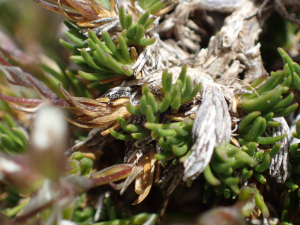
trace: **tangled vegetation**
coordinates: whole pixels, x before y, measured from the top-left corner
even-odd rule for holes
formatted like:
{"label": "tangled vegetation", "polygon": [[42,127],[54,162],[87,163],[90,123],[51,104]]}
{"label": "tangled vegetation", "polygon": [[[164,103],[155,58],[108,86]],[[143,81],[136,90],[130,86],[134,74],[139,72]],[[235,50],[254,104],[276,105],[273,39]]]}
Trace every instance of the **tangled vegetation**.
{"label": "tangled vegetation", "polygon": [[[65,36],[58,41],[70,55],[67,60],[68,67],[43,55],[35,58],[17,48],[15,42],[0,30],[0,64],[1,80],[5,85],[0,84],[0,186],[1,224],[92,224],[96,225],[125,224],[168,224],[177,220],[183,224],[190,222],[197,224],[258,224],[299,224],[300,176],[300,153],[299,149],[300,127],[298,104],[300,85],[300,65],[282,48],[277,48],[283,63],[282,68],[268,74],[264,67],[257,38],[265,21],[271,14],[272,2],[264,1],[233,1],[232,5],[214,4],[204,1],[141,0],[137,1],[97,0],[33,0],[39,5],[64,16]],[[184,200],[187,192],[199,208],[193,207],[191,216],[184,210],[189,200]],[[299,21],[292,16],[283,13],[289,26],[295,28]],[[210,20],[224,19],[223,26],[219,31]],[[214,30],[215,36],[204,31],[205,25]],[[227,13],[214,15],[206,14],[206,10]],[[9,10],[2,7],[0,2],[0,11],[9,16]],[[287,14],[284,1],[278,1],[274,6],[278,10],[278,2],[282,2],[282,6]],[[184,216],[172,218],[172,211]]]}

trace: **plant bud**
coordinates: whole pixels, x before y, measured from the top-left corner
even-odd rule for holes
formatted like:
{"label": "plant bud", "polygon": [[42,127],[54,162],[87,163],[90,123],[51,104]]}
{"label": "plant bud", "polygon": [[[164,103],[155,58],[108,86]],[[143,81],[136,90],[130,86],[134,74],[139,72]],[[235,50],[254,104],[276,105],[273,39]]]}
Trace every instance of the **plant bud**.
{"label": "plant bud", "polygon": [[31,138],[32,145],[29,151],[30,158],[32,167],[34,168],[43,175],[53,180],[58,179],[65,170],[66,164],[66,160],[64,152],[67,148],[67,124],[64,118],[61,110],[57,108],[47,106],[38,111],[35,120],[33,124],[33,130]]}

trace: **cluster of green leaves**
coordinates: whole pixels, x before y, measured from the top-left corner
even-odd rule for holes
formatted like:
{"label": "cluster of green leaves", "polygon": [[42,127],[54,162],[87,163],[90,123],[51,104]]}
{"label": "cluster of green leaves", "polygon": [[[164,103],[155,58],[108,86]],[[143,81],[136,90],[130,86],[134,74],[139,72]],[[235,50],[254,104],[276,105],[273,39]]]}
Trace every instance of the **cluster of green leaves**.
{"label": "cluster of green leaves", "polygon": [[121,53],[112,40],[108,32],[102,32],[102,37],[105,43],[105,44],[101,42],[95,34],[91,31],[89,31],[89,38],[86,40],[91,51],[87,52],[84,48],[80,50],[82,58],[79,58],[84,62],[91,66],[96,73],[86,73],[79,70],[79,75],[89,80],[96,80],[100,81],[104,79],[108,79],[117,76],[124,75],[131,76],[135,72],[131,68],[133,61],[124,38],[122,35],[118,36],[118,43],[120,47]]}
{"label": "cluster of green leaves", "polygon": [[[266,180],[262,173],[270,166],[271,158],[276,155],[280,149],[280,144],[274,144],[279,141],[286,137],[286,134],[279,135],[274,137],[265,137],[261,136],[265,133],[267,126],[280,126],[280,123],[271,119],[275,113],[271,112],[264,115],[259,111],[253,111],[243,118],[239,126],[238,132],[240,136],[238,139],[239,144],[243,147],[240,148],[250,156],[256,159],[258,165],[254,167],[249,170],[249,168],[242,168],[242,172],[244,177],[248,179],[253,175],[260,183],[265,184]],[[263,152],[258,150],[259,144],[261,148],[263,145],[274,145],[270,151]]]}
{"label": "cluster of green leaves", "polygon": [[280,126],[280,123],[271,119],[274,114],[273,112],[261,116],[261,112],[259,111],[253,111],[246,116],[244,117],[239,126],[238,132],[240,136],[239,141],[242,145],[246,145],[248,147],[249,143],[252,142],[258,144],[273,144],[278,141],[282,140],[286,135],[287,134],[283,134],[276,137],[264,137],[260,136],[266,131],[267,125],[272,126]]}
{"label": "cluster of green leaves", "polygon": [[[153,18],[149,18],[150,14],[149,10],[143,14],[136,23],[133,23],[132,15],[128,14],[126,15],[124,7],[122,5],[119,10],[119,18],[121,26],[123,30],[121,33],[121,35],[128,46],[131,45],[142,46],[146,46],[154,44],[156,40],[155,38],[145,38],[145,31],[151,26],[155,19],[153,16]],[[120,40],[118,40],[120,48],[121,48],[120,44]]]}
{"label": "cluster of green leaves", "polygon": [[[299,143],[298,143],[291,146],[290,147],[290,162],[292,166],[292,173],[299,174],[300,174],[300,151],[298,151],[299,147]],[[291,134],[295,137],[295,138],[300,139],[300,121],[297,121],[296,126],[296,131]],[[300,195],[300,192],[299,193]]]}
{"label": "cluster of green leaves", "polygon": [[[121,52],[119,50],[112,40],[110,36],[107,32],[102,32],[102,37],[105,43],[105,44],[101,42],[95,34],[91,31],[88,32],[90,38],[86,38],[81,32],[81,28],[67,21],[64,22],[69,29],[69,31],[65,32],[66,35],[75,45],[69,43],[61,39],[60,42],[63,46],[72,51],[72,55],[70,59],[85,71],[79,71],[78,74],[85,79],[91,82],[87,87],[91,88],[99,84],[99,81],[123,75],[131,76],[134,72],[131,68],[133,61],[131,57],[129,52],[128,47],[122,35],[118,36],[119,45]],[[89,49],[87,52],[87,47]]]}
{"label": "cluster of green leaves", "polygon": [[[234,170],[239,169],[245,179],[249,179],[253,176],[258,182],[265,184],[266,180],[262,173],[268,169],[270,162],[270,158],[276,155],[280,148],[280,144],[275,145],[270,151],[264,153],[259,151],[255,152],[256,145],[252,142],[249,146],[249,148],[245,146],[239,148],[229,144],[226,148],[222,145],[217,147],[214,152],[210,164],[205,168],[204,172],[204,176],[206,180],[205,191],[203,199],[204,202],[207,202],[213,193],[214,191],[216,195],[214,202],[215,201],[216,206],[222,198],[222,197],[235,199],[240,193],[239,182],[240,182],[239,178],[233,175]],[[261,203],[259,207],[261,211],[267,212],[265,208],[265,204]]]}
{"label": "cluster of green leaves", "polygon": [[[41,66],[43,70],[49,74],[50,74],[52,79],[54,78],[56,82],[55,81],[55,85],[57,89],[55,93],[56,93],[60,96],[62,96],[60,92],[57,93],[57,90],[59,90],[59,88],[58,84],[61,84],[64,88],[70,92],[72,90],[76,96],[85,97],[91,98],[92,96],[88,90],[83,84],[75,75],[77,72],[69,70],[60,65],[58,65],[59,69],[60,70],[56,70],[52,69],[49,65],[43,64]],[[47,84],[50,82],[43,82],[47,85],[51,86]]]}
{"label": "cluster of green leaves", "polygon": [[84,40],[86,40],[86,38],[81,32],[81,28],[70,21],[64,20],[64,24],[66,25],[69,30],[65,32],[65,34],[69,40],[73,42],[75,44],[72,44],[62,39],[59,40],[59,43],[64,47],[72,52],[72,55],[79,55],[80,53],[79,49],[88,47],[88,43]]}
{"label": "cluster of green leaves", "polygon": [[9,154],[23,153],[27,150],[28,142],[28,140],[24,133],[20,130],[14,121],[12,117],[8,114],[7,113],[4,117],[4,121],[0,122],[0,150],[5,152]]}
{"label": "cluster of green leaves", "polygon": [[[291,75],[289,71],[288,65],[285,65],[283,71],[272,72],[268,80],[251,94],[247,94],[242,97],[242,103],[241,107],[246,113],[250,113],[256,111],[260,111],[267,121],[268,122],[273,117],[277,117],[289,115],[291,113],[296,109],[298,105],[297,103],[290,105],[294,97],[293,93],[284,98],[282,95],[288,91],[289,87],[292,83],[292,79]],[[262,79],[258,79],[250,85],[254,88],[258,85],[264,80]],[[271,121],[268,125],[272,125]]]}
{"label": "cluster of green leaves", "polygon": [[[87,72],[94,72],[94,69],[86,63],[82,56],[81,57],[80,49],[89,47],[87,41],[86,43],[86,38],[81,32],[81,28],[74,24],[66,20],[64,22],[65,26],[66,25],[69,30],[65,32],[66,37],[75,44],[72,44],[62,39],[59,40],[59,42],[62,46],[71,51],[72,56],[70,58],[74,63]],[[87,85],[87,88],[93,88],[100,86],[98,81],[95,82],[91,82],[91,83]],[[69,70],[71,74],[77,74],[77,71]],[[76,86],[80,85],[82,83],[76,82]],[[79,90],[85,90],[86,88],[82,87],[83,88],[79,88]],[[88,91],[86,92],[90,95]],[[77,96],[81,96],[83,95],[79,95]],[[89,97],[91,96],[86,96]]]}
{"label": "cluster of green leaves", "polygon": [[[143,213],[128,217],[128,214],[114,203],[110,197],[105,197],[103,202],[103,206],[100,212],[99,217],[99,222],[93,224],[96,225],[113,225],[118,224],[116,225],[143,224],[148,221],[147,225],[148,224],[155,224],[157,218],[157,214],[151,214]],[[80,199],[77,203],[73,215],[72,221],[79,225],[88,224],[92,224],[93,219],[96,211],[92,206],[86,206],[87,193],[82,194]]]}
{"label": "cluster of green leaves", "polygon": [[[173,155],[180,157],[180,161],[184,161],[185,157],[184,155],[189,151],[192,139],[191,131],[193,124],[193,120],[189,119],[185,119],[184,121],[176,123],[162,124],[150,123],[148,122],[144,124],[145,127],[151,130],[158,139],[158,143],[163,151],[159,154],[156,155],[156,158],[160,160],[166,160]],[[177,159],[174,158],[173,164],[177,163]]]}
{"label": "cluster of green leaves", "polygon": [[88,193],[83,193],[80,197],[80,199],[76,204],[73,214],[72,221],[79,225],[87,224],[91,224],[93,221],[94,215],[96,210],[91,206],[86,206],[87,194]]}
{"label": "cluster of green leaves", "polygon": [[100,216],[99,220],[102,221],[112,221],[120,219],[127,219],[128,217],[127,213],[119,208],[112,200],[110,197],[106,197],[104,200],[103,210],[100,212]]}
{"label": "cluster of green leaves", "polygon": [[[150,18],[150,11],[145,12],[138,20],[137,22],[133,23],[132,15],[128,14],[126,15],[124,7],[120,7],[119,12],[119,20],[123,30],[120,35],[116,36],[118,41],[114,42],[108,32],[104,31],[101,34],[104,43],[96,36],[92,30],[88,31],[89,38],[87,38],[81,33],[81,28],[67,21],[64,22],[69,29],[65,34],[74,44],[71,44],[61,39],[60,42],[64,47],[72,51],[72,55],[70,59],[84,70],[78,72],[81,77],[92,82],[88,87],[93,87],[99,83],[99,81],[124,75],[131,76],[135,73],[131,68],[133,64],[133,54],[129,46],[145,46],[155,44],[155,38],[146,38],[145,35],[146,30],[151,26],[155,19],[154,17]],[[159,9],[165,5],[163,4],[157,9]]]}
{"label": "cluster of green leaves", "polygon": [[142,9],[147,10],[153,15],[161,9],[166,6],[172,1],[170,0],[140,0],[140,5]]}
{"label": "cluster of green leaves", "polygon": [[157,115],[166,111],[170,108],[174,111],[178,110],[181,105],[186,102],[194,98],[201,88],[201,84],[198,84],[193,88],[191,77],[187,77],[186,74],[187,70],[187,66],[183,66],[182,70],[174,86],[173,87],[172,80],[172,74],[164,71],[162,75],[162,88],[164,93],[164,97],[161,103],[157,104],[155,99],[148,86],[145,84],[142,89],[143,95],[140,101],[140,105],[138,106],[127,105],[127,109],[132,115],[139,116],[145,115],[148,122],[152,123],[156,122],[158,118]]}
{"label": "cluster of green leaves", "polygon": [[[297,211],[299,207],[300,193],[299,183],[300,179],[300,158],[299,143],[296,144],[292,145],[291,144],[289,151],[289,161],[291,165],[291,175],[286,181],[284,184],[284,188],[286,192],[285,192],[283,200],[283,205],[285,210],[283,211],[281,221],[282,221],[282,225],[293,225],[290,223],[288,223],[289,219],[288,218],[288,214],[290,214],[294,215]],[[300,139],[300,121],[297,121],[296,126],[296,131],[292,134],[295,138]]]}
{"label": "cluster of green leaves", "polygon": [[[298,107],[298,103],[291,104],[294,98],[294,94],[293,93],[283,95],[285,93],[290,89],[300,90],[300,66],[291,59],[283,49],[278,49],[279,52],[285,64],[283,71],[278,71],[271,73],[271,77],[251,94],[244,95],[242,98],[242,104],[241,108],[248,114],[241,122],[238,131],[240,135],[239,142],[243,147],[242,148],[246,147],[251,150],[251,146],[265,145],[272,144],[284,138],[285,134],[274,137],[262,137],[267,126],[280,126],[279,122],[272,120],[272,117],[286,116],[293,112]],[[285,209],[282,214],[282,224],[288,225],[288,212],[293,214],[297,212],[300,193],[299,186],[296,184],[299,180],[300,166],[299,168],[300,159],[299,148],[298,143],[294,145],[290,146],[289,155],[290,162],[292,166],[292,175],[285,181],[284,186],[287,191],[284,196],[283,204]],[[271,158],[275,156],[281,145],[278,144],[273,147],[271,151],[265,153],[259,158],[262,158],[262,168],[268,168]],[[292,135],[296,138],[300,138],[300,122],[298,121],[296,125],[296,132]],[[251,84],[251,87],[254,88],[262,82],[262,79],[258,79]],[[255,178],[262,183],[266,182],[262,174],[258,178],[254,171]],[[260,153],[256,151],[254,157],[258,159],[256,155]]]}
{"label": "cluster of green leaves", "polygon": [[129,135],[119,133],[111,129],[110,131],[111,135],[118,139],[126,141],[144,138],[151,134],[153,138],[157,138],[160,146],[164,151],[160,154],[157,155],[157,159],[164,160],[175,154],[177,156],[182,156],[188,151],[191,141],[191,132],[193,121],[189,119],[177,123],[161,124],[159,122],[160,114],[165,112],[169,109],[177,111],[182,104],[194,98],[201,88],[200,83],[193,88],[193,86],[191,78],[186,76],[187,70],[187,66],[184,66],[174,86],[172,83],[172,75],[166,71],[163,72],[162,77],[162,87],[164,94],[163,100],[159,103],[157,103],[155,98],[147,85],[143,85],[142,91],[143,95],[138,106],[127,105],[127,109],[132,115],[139,116],[145,116],[147,121],[147,122],[142,125],[127,124],[126,120],[120,117],[117,119],[124,131],[130,133]]}
{"label": "cluster of green leaves", "polygon": [[[294,100],[294,95],[295,94],[291,93],[283,99],[283,94],[287,92],[290,89],[295,89],[300,90],[300,66],[292,60],[284,50],[279,48],[279,52],[285,64],[284,66],[284,70],[282,71],[271,72],[271,75],[264,84],[257,88],[256,87],[262,83],[266,78],[262,77],[256,80],[250,85],[253,89],[256,88],[252,94],[246,94],[242,96],[242,103],[241,108],[248,114],[252,112],[257,111],[261,112],[262,116],[255,119],[257,131],[262,126],[269,125],[272,126],[276,126],[276,123],[270,119],[273,117],[277,117],[286,116],[290,114],[298,107],[298,103],[290,104]],[[247,125],[251,123],[253,129],[254,129],[252,119]],[[256,135],[253,139],[260,138]],[[259,123],[261,126],[258,126]]]}
{"label": "cluster of green leaves", "polygon": [[[286,210],[293,215],[296,213],[299,207],[300,190],[298,185],[296,183],[300,180],[299,178],[299,174],[292,174],[292,176],[286,180],[285,184],[284,182],[285,190],[287,191],[284,196],[283,202],[283,206],[285,210]],[[296,178],[298,180],[295,182]]]}
{"label": "cluster of green leaves", "polygon": [[6,186],[5,188],[7,195],[4,200],[4,201],[7,206],[5,209],[1,210],[1,214],[2,212],[7,218],[11,218],[15,217],[20,210],[26,205],[27,205],[27,202],[19,203],[21,202],[19,202],[21,198],[19,194],[14,190],[13,189]]}
{"label": "cluster of green leaves", "polygon": [[281,217],[281,221],[280,225],[293,225],[293,223],[289,223],[288,220],[289,222],[288,214],[288,210],[283,210]]}
{"label": "cluster of green leaves", "polygon": [[[271,144],[284,138],[284,134],[276,137],[261,137],[260,135],[264,133],[266,125],[273,126],[280,126],[280,123],[272,120],[272,117],[286,116],[293,112],[298,107],[298,103],[291,104],[294,98],[294,94],[292,93],[283,98],[282,94],[288,91],[288,88],[293,89],[300,90],[300,66],[291,59],[283,49],[279,48],[278,50],[285,64],[283,71],[279,71],[272,73],[270,78],[265,83],[255,90],[257,92],[243,97],[242,102],[243,100],[242,108],[244,111],[249,113],[244,119],[240,125],[240,137],[244,139],[239,141],[241,144],[245,143],[249,145],[249,141],[254,144]],[[298,144],[290,146],[289,158],[292,166],[292,174],[286,181],[284,185],[287,190],[283,200],[285,210],[282,215],[282,224],[288,224],[287,212],[294,214],[297,211],[300,194],[299,187],[296,183],[299,181],[300,166],[299,168],[300,157]],[[293,135],[297,138],[299,138],[300,126],[300,122],[297,122],[296,131]],[[276,144],[270,152],[270,157],[265,157],[266,162],[269,162],[271,157],[275,155],[271,153],[276,146]],[[261,82],[258,80],[250,85],[254,88]]]}
{"label": "cluster of green leaves", "polygon": [[300,65],[293,61],[290,57],[283,49],[279,48],[278,50],[285,64],[285,67],[288,71],[289,76],[293,77],[292,78],[292,81],[290,87],[290,88],[294,89],[298,89],[296,90],[300,91]]}
{"label": "cluster of green leaves", "polygon": [[[280,144],[275,143],[286,137],[286,134],[279,135],[274,137],[267,137],[265,133],[267,126],[281,126],[281,124],[272,118],[275,117],[287,116],[291,113],[298,107],[298,103],[291,104],[294,98],[294,93],[284,94],[290,89],[297,89],[298,81],[300,73],[300,66],[292,61],[290,57],[282,50],[279,50],[285,63],[284,70],[280,71],[272,72],[270,77],[265,81],[266,77],[257,78],[250,86],[254,92],[250,94],[244,94],[241,98],[242,103],[240,108],[247,114],[240,123],[237,132],[239,134],[238,141],[241,147],[237,147],[230,144],[226,147],[222,145],[217,147],[214,152],[210,164],[204,169],[204,175],[206,179],[205,192],[203,200],[204,202],[208,201],[213,192],[216,192],[215,205],[219,202],[222,197],[235,199],[240,192],[239,185],[239,178],[233,175],[234,170],[240,170],[244,178],[248,179],[253,176],[258,182],[265,184],[267,181],[263,174],[268,168],[272,158],[277,154],[280,149]],[[295,162],[294,171],[300,170],[296,155],[297,155],[298,145],[291,146],[291,162]],[[295,192],[288,192],[287,196],[297,195],[298,186],[294,183],[292,178],[289,178],[285,184],[290,191],[294,190]],[[261,151],[257,148],[263,149],[267,145],[274,145],[270,151]],[[259,207],[262,212],[267,212],[265,205],[262,201]],[[299,132],[300,130],[300,122],[299,124]]]}
{"label": "cluster of green leaves", "polygon": [[69,168],[66,174],[64,175],[80,175],[86,177],[88,177],[90,174],[92,170],[93,166],[93,161],[91,158],[87,157],[85,157],[84,153],[83,153],[79,151],[73,153],[68,161],[69,167]]}

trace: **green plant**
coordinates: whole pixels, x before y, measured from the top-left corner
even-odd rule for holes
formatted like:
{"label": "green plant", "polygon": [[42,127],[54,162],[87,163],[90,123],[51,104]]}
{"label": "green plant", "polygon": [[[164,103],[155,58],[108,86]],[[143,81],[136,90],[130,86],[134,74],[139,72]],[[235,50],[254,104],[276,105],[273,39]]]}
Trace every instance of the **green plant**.
{"label": "green plant", "polygon": [[[223,201],[233,206],[215,208],[200,217],[198,224],[216,224],[228,220],[241,224],[245,223],[245,216],[249,219],[275,217],[274,211],[282,215],[281,224],[297,224],[300,193],[299,184],[300,162],[299,143],[291,145],[289,126],[284,117],[297,113],[297,100],[300,89],[300,67],[282,48],[277,49],[284,62],[283,69],[260,77],[251,70],[255,68],[262,75],[260,54],[240,43],[230,46],[231,35],[222,36],[232,21],[241,21],[231,18],[244,13],[232,13],[222,28],[210,42],[207,49],[202,49],[198,55],[192,55],[193,41],[205,33],[198,26],[209,23],[209,17],[204,22],[198,18],[198,3],[182,2],[172,11],[176,1],[168,0],[133,1],[120,7],[112,0],[83,0],[47,1],[38,0],[38,4],[65,16],[66,36],[71,42],[62,39],[58,42],[71,53],[70,60],[78,66],[71,69],[51,60],[45,61],[32,60],[25,52],[16,52],[14,43],[9,49],[1,44],[4,39],[0,34],[0,70],[8,85],[16,85],[32,89],[35,93],[22,89],[18,95],[8,88],[1,89],[0,99],[11,104],[16,111],[9,110],[7,103],[0,109],[13,114],[0,114],[0,175],[1,181],[0,190],[2,214],[14,224],[31,224],[36,223],[59,224],[67,221],[71,224],[93,224],[98,225],[121,224],[154,224],[161,218],[173,191],[178,196],[185,192],[185,186],[191,187],[192,196],[200,196],[205,204],[213,200],[213,206],[219,206]],[[269,210],[271,185],[282,192],[283,203]],[[243,26],[252,20],[252,16],[243,19],[237,37],[242,39],[246,32]],[[295,123],[294,139],[300,139],[300,121]],[[134,181],[137,198],[133,201],[130,184]],[[255,79],[250,79],[247,71],[252,71]],[[154,183],[161,187],[161,192],[153,188]],[[35,119],[24,113],[36,113]],[[238,80],[238,75],[245,76],[245,81]],[[64,117],[76,126],[66,124]],[[65,108],[68,113],[62,113],[58,108]],[[236,10],[245,10],[242,3]],[[141,204],[141,208],[135,208],[131,205]],[[158,211],[158,200],[163,207]],[[110,188],[120,191],[120,196]],[[196,193],[191,185],[196,185]],[[240,51],[237,46],[246,48]],[[256,64],[251,61],[254,56]],[[242,69],[245,74],[239,74]]]}

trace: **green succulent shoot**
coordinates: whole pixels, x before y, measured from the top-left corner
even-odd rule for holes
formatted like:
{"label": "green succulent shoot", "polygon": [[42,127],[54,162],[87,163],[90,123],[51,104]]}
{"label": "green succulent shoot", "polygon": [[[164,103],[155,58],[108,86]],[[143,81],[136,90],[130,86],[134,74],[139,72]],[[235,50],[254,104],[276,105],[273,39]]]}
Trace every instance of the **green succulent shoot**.
{"label": "green succulent shoot", "polygon": [[28,144],[29,143],[28,138],[24,133],[17,125],[9,114],[4,115],[4,121],[0,122],[0,150],[10,154],[18,153],[22,153],[26,152]]}
{"label": "green succulent shoot", "polygon": [[[205,190],[203,201],[207,203],[214,191],[216,195],[215,202],[216,205],[220,200],[222,195],[226,198],[236,198],[240,191],[239,185],[240,180],[239,177],[233,176],[233,171],[238,169],[244,179],[249,179],[253,176],[260,184],[265,184],[267,181],[263,173],[269,168],[271,160],[279,151],[281,147],[280,141],[285,138],[288,134],[283,134],[272,137],[265,135],[267,127],[277,126],[281,126],[280,122],[272,118],[286,116],[293,112],[298,107],[298,103],[291,104],[295,96],[292,92],[287,95],[288,89],[297,89],[296,83],[300,73],[297,72],[299,65],[293,62],[289,56],[281,49],[278,49],[285,63],[284,70],[280,71],[272,72],[270,78],[261,77],[252,82],[250,86],[253,90],[253,94],[245,94],[240,97],[241,101],[240,107],[245,115],[239,124],[237,131],[239,136],[237,140],[240,146],[240,148],[230,144],[226,147],[223,145],[217,147],[214,152],[210,163],[205,169],[203,173],[206,180]],[[292,170],[296,173],[300,171],[298,164],[300,162],[297,157],[298,153],[298,143],[290,147],[290,152],[291,162],[295,162]],[[285,198],[290,199],[296,192],[300,193],[294,179],[290,178],[286,180],[285,185],[290,191]],[[294,137],[299,138],[298,134],[300,131],[300,123],[296,122],[296,130],[293,134]],[[268,151],[262,151],[258,149],[267,148],[270,144],[273,147]]]}
{"label": "green succulent shoot", "polygon": [[159,103],[157,103],[154,96],[147,85],[143,85],[142,91],[143,95],[142,95],[139,106],[127,105],[127,109],[132,115],[139,116],[145,116],[147,122],[142,125],[127,124],[126,120],[121,117],[117,119],[124,131],[131,134],[122,134],[110,129],[110,134],[118,139],[127,141],[131,140],[144,138],[150,135],[154,138],[157,138],[159,146],[164,150],[161,154],[157,154],[157,159],[164,160],[168,158],[172,155],[181,156],[185,155],[189,149],[191,142],[191,131],[193,123],[193,120],[189,119],[177,123],[159,124],[159,118],[160,114],[165,112],[169,109],[177,111],[182,104],[189,101],[194,98],[201,88],[200,83],[193,88],[191,78],[186,76],[187,70],[187,66],[184,66],[174,86],[172,84],[172,75],[166,71],[163,72],[162,77],[162,88],[164,95],[163,100]]}
{"label": "green succulent shoot", "polygon": [[[133,23],[132,15],[130,14],[126,15],[124,7],[120,7],[119,12],[119,18],[121,26],[123,30],[120,35],[125,39],[121,41],[125,41],[128,46],[132,45],[141,46],[146,46],[154,44],[156,40],[155,38],[145,38],[145,34],[147,29],[152,25],[155,20],[155,17],[149,18],[150,16],[150,12],[148,11],[143,14],[136,23]],[[119,45],[121,48],[120,42],[119,40]]]}
{"label": "green succulent shoot", "polygon": [[[98,38],[92,30],[88,30],[88,38],[82,33],[81,28],[68,21],[65,21],[66,26],[70,29],[64,34],[75,44],[71,44],[61,39],[60,42],[64,47],[72,51],[72,55],[70,58],[73,62],[83,69],[77,72],[83,78],[92,82],[97,82],[121,76],[132,76],[134,73],[134,69],[131,69],[136,59],[136,48],[143,47],[154,44],[156,40],[155,38],[150,38],[146,37],[146,31],[152,24],[155,20],[155,17],[149,15],[152,13],[149,11],[145,12],[134,24],[133,19],[131,14],[126,14],[124,7],[120,7],[119,12],[119,20],[122,28],[122,32],[112,39],[109,33],[105,31],[101,32],[101,37],[103,42]],[[157,9],[159,9],[166,4],[159,4]]]}

